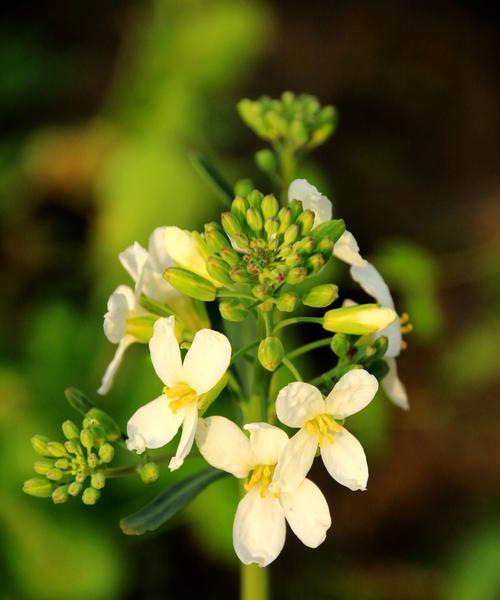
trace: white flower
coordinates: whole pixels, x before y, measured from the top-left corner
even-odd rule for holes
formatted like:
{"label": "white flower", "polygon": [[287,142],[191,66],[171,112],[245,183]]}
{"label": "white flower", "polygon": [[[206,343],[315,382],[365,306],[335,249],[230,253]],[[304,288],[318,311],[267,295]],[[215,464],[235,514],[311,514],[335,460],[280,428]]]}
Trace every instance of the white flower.
{"label": "white flower", "polygon": [[[332,219],[332,203],[328,198],[320,193],[317,188],[304,179],[296,179],[289,185],[288,196],[289,201],[296,199],[301,201],[304,209],[308,209],[313,211],[315,215],[314,227],[324,222]],[[354,237],[350,232],[346,230],[334,245],[333,253],[338,259],[351,265],[363,266],[365,262],[359,252],[359,247]]]}
{"label": "white flower", "polygon": [[182,362],[180,348],[174,333],[174,317],[157,319],[149,345],[153,366],[158,376],[165,385],[162,395],[137,410],[127,424],[127,448],[141,454],[146,448],[155,449],[169,443],[182,425],[182,432],[176,455],[171,459],[169,467],[172,471],[179,468],[190,451],[194,440],[198,419],[198,401],[200,396],[213,388],[220,380],[229,366],[231,355],[231,347],[228,338],[221,333],[208,329],[203,329],[197,332],[190,348]]}
{"label": "white flower", "polygon": [[[385,391],[392,402],[403,409],[408,409],[409,405],[406,391],[404,386],[398,377],[395,357],[399,356],[402,346],[403,341],[400,321],[397,319],[387,327],[376,334],[376,337],[386,336],[388,340],[388,348],[386,354],[386,360],[389,367],[389,372],[383,380],[382,385]],[[351,276],[363,289],[368,294],[374,298],[381,306],[394,309],[394,302],[388,286],[376,268],[371,263],[367,262],[363,267],[351,266]]]}
{"label": "white flower", "polygon": [[295,489],[289,492],[272,493],[269,489],[272,484],[276,465],[288,440],[286,433],[277,427],[264,423],[255,423],[244,426],[251,433],[249,438],[230,420],[218,416],[200,420],[196,437],[197,444],[203,457],[213,466],[226,471],[238,478],[248,478],[245,487],[247,493],[239,502],[233,527],[233,544],[238,558],[245,564],[256,563],[263,568],[276,559],[284,546],[287,521],[293,531],[305,545],[314,548],[322,543],[331,524],[329,509],[323,494],[313,482],[303,477]]}
{"label": "white flower", "polygon": [[289,441],[280,459],[275,475],[275,489],[282,491],[293,490],[307,474],[312,465],[319,444],[322,459],[330,475],[340,483],[353,490],[365,490],[368,478],[368,469],[364,451],[358,440],[338,422],[366,407],[372,400],[378,388],[377,378],[362,369],[355,369],[344,375],[325,399],[317,388],[308,383],[296,382],[289,384],[279,392],[276,403],[276,412],[279,420],[287,426],[300,429]]}

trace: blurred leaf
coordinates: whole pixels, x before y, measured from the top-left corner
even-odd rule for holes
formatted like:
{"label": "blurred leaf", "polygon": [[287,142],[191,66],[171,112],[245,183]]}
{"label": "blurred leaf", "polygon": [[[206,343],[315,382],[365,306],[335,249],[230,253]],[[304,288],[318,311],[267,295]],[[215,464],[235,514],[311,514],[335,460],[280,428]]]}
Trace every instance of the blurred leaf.
{"label": "blurred leaf", "polygon": [[165,490],[140,510],[120,521],[120,526],[123,532],[128,535],[141,535],[148,531],[156,530],[185,507],[203,490],[215,481],[229,474],[215,469],[209,468],[185,479]]}

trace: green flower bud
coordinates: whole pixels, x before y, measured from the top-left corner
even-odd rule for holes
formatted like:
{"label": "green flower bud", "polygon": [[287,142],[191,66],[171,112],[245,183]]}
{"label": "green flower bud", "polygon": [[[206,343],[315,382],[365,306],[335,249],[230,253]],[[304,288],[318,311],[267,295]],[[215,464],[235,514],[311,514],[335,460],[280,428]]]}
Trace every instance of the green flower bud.
{"label": "green flower bud", "polygon": [[330,238],[325,237],[318,242],[315,247],[315,252],[321,253],[325,260],[328,261],[331,257],[333,252],[333,248],[334,244]]}
{"label": "green flower bud", "polygon": [[82,500],[84,504],[89,505],[95,505],[100,497],[100,491],[92,487],[87,487],[83,492],[82,496]]}
{"label": "green flower bud", "polygon": [[301,239],[294,244],[294,250],[307,254],[311,254],[315,247],[315,242],[311,236],[308,236]]}
{"label": "green flower bud", "polygon": [[[249,206],[257,209],[260,210],[261,203],[263,198],[263,194],[259,191],[254,189],[247,195],[247,199]],[[248,217],[248,210],[247,212],[247,219]]]}
{"label": "green flower bud", "polygon": [[[234,241],[238,248],[243,249],[241,250],[246,250],[250,247],[250,243],[248,238],[245,234],[241,233],[240,233],[236,235],[235,234]],[[238,261],[239,263],[239,258]]]}
{"label": "green flower bud", "polygon": [[271,238],[277,234],[279,230],[279,221],[276,217],[272,217],[267,219],[264,225],[264,226],[268,239]]}
{"label": "green flower bud", "polygon": [[82,483],[86,480],[88,474],[84,472],[80,472],[82,473],[78,473],[75,477],[75,480],[76,482],[81,484]]}
{"label": "green flower bud", "polygon": [[174,287],[186,295],[202,301],[213,301],[216,296],[216,288],[211,282],[189,271],[175,267],[171,267],[166,270],[164,274],[165,279]]}
{"label": "green flower bud", "polygon": [[221,220],[222,226],[227,235],[234,238],[235,235],[242,232],[242,226],[240,220],[233,213],[229,212],[224,212],[221,216]]}
{"label": "green flower bud", "polygon": [[262,216],[259,210],[254,207],[250,207],[247,211],[246,216],[246,220],[250,228],[257,233],[261,231],[263,227],[263,221]]}
{"label": "green flower bud", "polygon": [[85,419],[89,420],[88,425],[101,427],[108,441],[118,441],[121,437],[121,431],[118,425],[112,417],[101,409],[94,407],[85,414]]}
{"label": "green flower bud", "polygon": [[64,443],[64,445],[68,453],[73,454],[79,454],[82,450],[79,441],[79,437],[78,440],[69,440]]}
{"label": "green flower bud", "polygon": [[99,456],[99,458],[105,463],[111,463],[114,457],[114,448],[111,444],[107,443],[105,443],[100,447],[98,452]]}
{"label": "green flower bud", "polygon": [[323,238],[327,237],[331,239],[331,241],[335,243],[341,236],[345,230],[345,222],[341,219],[337,219],[324,222],[320,224],[311,231],[311,235],[316,242],[320,242]]}
{"label": "green flower bud", "polygon": [[268,194],[263,198],[261,206],[261,211],[265,219],[275,218],[278,214],[279,208],[279,204],[277,198],[272,194]]}
{"label": "green flower bud", "polygon": [[62,430],[65,437],[69,440],[74,439],[78,439],[80,435],[80,431],[73,421],[69,420],[65,420],[62,425]]}
{"label": "green flower bud", "polygon": [[372,356],[372,360],[379,359],[383,358],[387,352],[388,344],[388,338],[385,336],[380,336],[374,341],[373,345],[374,353]]}
{"label": "green flower bud", "polygon": [[323,328],[329,331],[358,335],[362,335],[379,331],[385,328],[397,318],[395,311],[387,307],[381,307],[377,304],[365,304],[333,309],[325,313],[323,320]]}
{"label": "green flower bud", "polygon": [[329,305],[338,298],[338,287],[333,284],[324,284],[313,287],[302,299],[304,305],[316,308],[322,308]]}
{"label": "green flower bud", "polygon": [[157,464],[153,462],[148,462],[138,469],[139,474],[143,483],[148,484],[154,483],[158,480],[160,475],[159,468]]}
{"label": "green flower bud", "polygon": [[289,227],[292,223],[292,213],[289,207],[284,207],[279,210],[278,217],[280,224],[279,233],[284,234]]}
{"label": "green flower bud", "polygon": [[37,497],[43,498],[50,497],[54,488],[52,483],[46,479],[42,478],[33,478],[24,482],[23,487],[23,492],[30,495]]}
{"label": "green flower bud", "polygon": [[291,212],[292,217],[292,221],[295,222],[295,221],[302,212],[303,210],[302,202],[298,200],[295,199],[288,203],[288,206]]}
{"label": "green flower bud", "polygon": [[233,282],[229,276],[229,265],[225,261],[220,258],[213,256],[208,258],[206,264],[207,270],[211,277],[222,283],[226,285],[232,285]]}
{"label": "green flower bud", "polygon": [[302,254],[300,253],[294,252],[293,254],[289,254],[285,259],[285,263],[287,267],[292,268],[300,266],[304,262],[304,258]]}
{"label": "green flower bud", "polygon": [[240,262],[240,256],[234,249],[230,248],[225,248],[220,251],[220,256],[228,265],[233,266]]}
{"label": "green flower bud", "polygon": [[50,469],[54,468],[54,461],[49,459],[40,459],[34,463],[33,468],[36,473],[42,475],[46,475]]}
{"label": "green flower bud", "polygon": [[299,284],[303,282],[307,275],[307,269],[303,267],[297,267],[289,271],[286,277],[286,282],[291,285],[295,285]]}
{"label": "green flower bud", "polygon": [[237,266],[231,267],[229,274],[232,280],[236,283],[243,283],[250,282],[252,278],[245,268]]}
{"label": "green flower bud", "polygon": [[255,153],[255,161],[257,165],[260,169],[266,173],[275,173],[277,169],[277,161],[275,156],[273,152],[269,149],[264,149]]}
{"label": "green flower bud", "polygon": [[52,456],[48,449],[48,442],[50,441],[48,437],[38,434],[33,436],[30,440],[33,448],[37,454],[42,455],[40,456],[48,457]]}
{"label": "green flower bud", "polygon": [[53,467],[47,472],[46,477],[52,481],[59,481],[63,478],[64,474],[61,470],[55,467]]}
{"label": "green flower bud", "polygon": [[90,427],[86,427],[81,431],[80,436],[80,441],[83,447],[87,449],[87,451],[90,451],[93,447],[95,442],[93,433]]}
{"label": "green flower bud", "polygon": [[226,320],[234,322],[239,322],[244,320],[248,315],[248,311],[246,307],[240,302],[236,301],[224,301],[219,304],[219,308],[221,316]]}
{"label": "green flower bud", "polygon": [[211,223],[205,225],[205,240],[207,244],[210,253],[215,253],[219,252],[222,248],[227,247],[230,245],[228,238],[218,229],[217,224]]}
{"label": "green flower bud", "polygon": [[281,363],[284,356],[284,349],[281,341],[278,337],[270,336],[261,341],[258,350],[258,357],[259,361],[264,368],[269,371],[274,371]]}
{"label": "green flower bud", "polygon": [[325,260],[322,254],[314,254],[308,258],[306,264],[308,268],[309,274],[313,274],[317,273],[322,269],[325,264]]}
{"label": "green flower bud", "polygon": [[309,137],[308,131],[306,126],[304,122],[300,120],[295,120],[290,127],[290,136],[295,143],[296,146],[299,147],[303,145],[308,141]]}
{"label": "green flower bud", "polygon": [[74,497],[75,497],[81,492],[82,488],[82,484],[76,481],[74,481],[68,485],[68,494]]}
{"label": "green flower bud", "polygon": [[336,333],[332,338],[330,346],[333,352],[337,357],[341,358],[345,356],[349,352],[351,345],[349,339],[346,334]]}
{"label": "green flower bud", "polygon": [[310,232],[312,228],[314,223],[315,215],[312,210],[307,209],[299,215],[295,223],[300,227],[300,231],[301,235],[306,235]]}
{"label": "green flower bud", "polygon": [[258,299],[263,301],[269,298],[270,294],[270,290],[268,286],[261,284],[253,287],[252,290],[253,295]]}
{"label": "green flower bud", "polygon": [[285,292],[278,297],[276,304],[279,311],[284,312],[294,312],[297,302],[297,296],[289,292]]}
{"label": "green flower bud", "polygon": [[54,457],[63,457],[67,455],[66,449],[64,445],[64,444],[61,443],[56,441],[50,441],[47,445],[47,449],[51,456]]}
{"label": "green flower bud", "polygon": [[260,311],[265,313],[272,312],[274,305],[273,300],[269,299],[260,304],[258,307]]}
{"label": "green flower bud", "polygon": [[297,239],[299,235],[300,231],[299,226],[295,224],[291,224],[285,232],[284,235],[284,243],[287,244],[293,244]]}
{"label": "green flower bud", "polygon": [[96,454],[94,453],[90,453],[87,459],[87,463],[88,465],[91,469],[95,469],[98,465],[98,458]]}
{"label": "green flower bud", "polygon": [[104,488],[105,487],[106,479],[105,475],[101,472],[98,472],[91,475],[91,486],[94,488],[99,490]]}
{"label": "green flower bud", "polygon": [[[231,207],[231,212],[238,220],[240,224],[244,222],[246,215],[246,211],[249,206],[245,199],[240,195],[233,200]],[[224,220],[222,220],[222,224],[228,235],[233,236],[233,234],[229,233],[226,229],[224,224]]]}
{"label": "green flower bud", "polygon": [[71,464],[70,461],[65,458],[61,458],[56,460],[54,465],[55,467],[64,471],[70,468]]}
{"label": "green flower bud", "polygon": [[68,499],[68,487],[67,485],[63,485],[56,488],[52,493],[52,499],[54,503],[54,504],[58,504],[65,503]]}

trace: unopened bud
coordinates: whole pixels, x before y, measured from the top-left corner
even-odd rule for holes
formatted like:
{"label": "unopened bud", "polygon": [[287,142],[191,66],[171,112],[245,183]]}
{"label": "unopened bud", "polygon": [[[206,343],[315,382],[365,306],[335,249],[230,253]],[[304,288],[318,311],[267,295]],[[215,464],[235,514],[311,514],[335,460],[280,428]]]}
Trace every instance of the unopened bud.
{"label": "unopened bud", "polygon": [[186,295],[202,301],[213,301],[216,296],[216,288],[211,282],[191,272],[177,267],[170,267],[164,273],[164,278],[174,287]]}
{"label": "unopened bud", "polygon": [[63,478],[64,474],[61,470],[55,467],[53,467],[47,472],[46,477],[52,481],[59,481]]}
{"label": "unopened bud", "polygon": [[65,458],[61,458],[56,460],[54,466],[59,469],[63,470],[63,471],[68,469],[71,465],[70,461]]}
{"label": "unopened bud", "polygon": [[284,349],[281,341],[278,337],[270,336],[261,341],[258,350],[258,355],[259,361],[264,368],[269,371],[274,371],[281,363],[284,356]]}
{"label": "unopened bud", "polygon": [[95,453],[91,453],[88,455],[87,462],[88,466],[92,469],[95,469],[98,465],[98,458],[96,454]]}
{"label": "unopened bud", "polygon": [[105,443],[100,447],[98,452],[99,456],[99,458],[105,463],[111,463],[114,457],[114,448],[111,444],[107,443]]}
{"label": "unopened bud", "polygon": [[62,430],[65,437],[69,440],[74,439],[78,439],[80,434],[80,430],[79,429],[74,422],[70,420],[65,420],[62,425]]}
{"label": "unopened bud", "polygon": [[220,226],[216,223],[210,223],[205,225],[205,242],[207,243],[208,249],[210,253],[215,253],[219,252],[222,248],[227,247],[231,244],[225,234],[220,230]]}
{"label": "unopened bud", "polygon": [[279,220],[275,217],[271,217],[266,220],[264,227],[268,238],[272,238],[274,236],[278,233],[280,224],[279,225]]}
{"label": "unopened bud", "polygon": [[68,487],[67,485],[63,485],[56,488],[52,493],[52,499],[55,505],[56,504],[60,504],[65,503],[68,499]]}
{"label": "unopened bud", "polygon": [[340,333],[336,333],[332,338],[330,346],[333,352],[337,357],[342,358],[347,354],[350,349],[351,344],[346,334]]}
{"label": "unopened bud", "polygon": [[315,215],[312,210],[307,209],[300,214],[296,220],[296,224],[300,227],[300,231],[301,235],[306,235],[310,232],[312,228],[314,223]]}
{"label": "unopened bud", "polygon": [[83,447],[90,451],[94,445],[94,436],[90,427],[86,427],[81,431],[80,436],[80,441]]}
{"label": "unopened bud", "polygon": [[287,229],[284,234],[284,243],[287,244],[293,244],[297,239],[299,235],[300,231],[299,226],[295,224],[291,224]]}
{"label": "unopened bud", "polygon": [[91,486],[94,488],[99,490],[104,488],[105,487],[106,479],[105,475],[101,472],[96,472],[98,473],[93,473],[91,476]]}
{"label": "unopened bud", "polygon": [[232,280],[237,283],[243,283],[250,282],[252,278],[245,268],[237,266],[231,268],[229,273]]}
{"label": "unopened bud", "polygon": [[331,239],[331,241],[335,243],[341,236],[345,230],[345,222],[341,219],[337,219],[324,222],[320,224],[311,231],[311,235],[315,241],[320,242],[323,238],[327,237]]}
{"label": "unopened bud", "polygon": [[272,312],[272,311],[274,307],[274,303],[272,299],[267,299],[260,304],[258,305],[258,309],[262,312],[267,313]]}
{"label": "unopened bud", "polygon": [[284,312],[294,312],[297,302],[297,297],[294,293],[285,292],[278,297],[276,304],[279,311]]}
{"label": "unopened bud", "polygon": [[61,443],[56,441],[50,441],[47,445],[47,449],[51,456],[54,457],[63,457],[67,455],[66,449],[64,445],[64,444]]}
{"label": "unopened bud", "polygon": [[316,308],[322,308],[330,305],[338,296],[338,287],[333,284],[324,284],[313,287],[302,299],[304,305]]}
{"label": "unopened bud", "polygon": [[295,199],[288,203],[288,206],[291,212],[292,216],[292,220],[294,223],[298,216],[302,213],[303,209],[302,202],[298,200]]}
{"label": "unopened bud", "polygon": [[273,194],[269,194],[264,197],[262,201],[261,208],[262,213],[265,219],[275,218],[278,214],[279,208],[279,204],[277,198]]}
{"label": "unopened bud", "polygon": [[307,269],[303,267],[296,267],[289,272],[286,278],[286,281],[288,284],[295,285],[303,282],[307,275]]}
{"label": "unopened bud", "polygon": [[322,254],[314,254],[307,259],[306,265],[308,269],[309,274],[316,274],[322,269],[325,264],[325,260]]}
{"label": "unopened bud", "polygon": [[321,253],[326,262],[331,258],[333,250],[334,244],[330,238],[326,237],[318,242],[315,247],[315,252]]}
{"label": "unopened bud", "polygon": [[50,497],[54,488],[52,483],[46,479],[42,478],[33,478],[24,482],[23,487],[23,491],[28,494],[37,497],[45,498]]}
{"label": "unopened bud", "polygon": [[250,207],[247,211],[246,216],[246,220],[249,226],[253,231],[258,233],[262,230],[263,226],[263,220],[262,215],[259,209],[254,207]]}
{"label": "unopened bud", "polygon": [[68,494],[74,497],[75,497],[81,492],[82,488],[82,484],[76,481],[74,481],[68,485]]}
{"label": "unopened bud", "polygon": [[279,233],[284,234],[285,232],[292,223],[292,213],[289,207],[284,207],[279,210],[278,217],[280,224]]}
{"label": "unopened bud", "polygon": [[385,336],[380,336],[374,341],[373,346],[374,352],[372,358],[372,360],[380,359],[384,357],[387,351],[388,345],[388,338]]}
{"label": "unopened bud", "polygon": [[48,437],[41,435],[37,434],[32,437],[30,441],[31,441],[32,446],[36,453],[42,456],[48,457],[52,456],[48,449],[48,444],[50,440]]}
{"label": "unopened bud", "polygon": [[87,487],[84,491],[82,495],[82,500],[84,504],[89,505],[95,505],[99,499],[100,497],[100,491],[92,487]]}
{"label": "unopened bud", "polygon": [[[222,226],[227,235],[233,238],[237,234],[242,232],[242,228],[241,223],[239,219],[236,215],[231,212],[224,212],[221,216],[221,220]],[[246,215],[246,209],[245,212]]]}
{"label": "unopened bud", "polygon": [[333,309],[325,313],[323,320],[323,328],[329,331],[359,335],[374,333],[385,328],[397,318],[395,311],[387,307],[381,307],[377,304],[365,304]]}
{"label": "unopened bud", "polygon": [[79,441],[79,439],[75,439],[73,440],[69,440],[64,443],[66,449],[68,453],[73,454],[77,454],[81,451],[81,447]]}
{"label": "unopened bud", "polygon": [[267,173],[272,173],[276,172],[277,168],[277,161],[275,156],[273,152],[269,149],[264,149],[259,151],[255,155],[255,161],[258,167],[263,171]]}
{"label": "unopened bud", "polygon": [[[231,205],[231,213],[238,219],[240,223],[244,222],[247,208],[249,207],[247,202],[243,197],[243,195],[238,195],[233,201]],[[222,220],[222,224],[225,230],[224,221]],[[227,234],[232,236],[233,234]]]}
{"label": "unopened bud", "polygon": [[240,234],[235,235],[234,240],[235,244],[238,248],[242,250],[246,250],[249,249],[249,241],[248,237],[244,234],[242,233],[238,233]]}
{"label": "unopened bud", "polygon": [[239,263],[240,259],[240,255],[232,248],[224,248],[219,253],[221,257],[228,265],[233,266]]}
{"label": "unopened bud", "polygon": [[263,194],[259,191],[254,189],[247,195],[247,199],[249,206],[260,210],[261,203],[263,198]]}
{"label": "unopened bud", "polygon": [[312,253],[315,247],[315,242],[311,236],[306,236],[298,241],[294,246],[294,250],[301,252],[308,255]]}
{"label": "unopened bud", "polygon": [[257,285],[252,288],[252,292],[255,297],[256,298],[263,301],[267,299],[268,298],[270,294],[270,290],[268,286],[261,284]]}
{"label": "unopened bud", "polygon": [[239,322],[244,320],[248,315],[248,311],[246,307],[240,302],[236,301],[227,301],[219,303],[219,308],[221,316],[226,320],[234,322]]}
{"label": "unopened bud", "polygon": [[139,474],[143,483],[148,484],[154,483],[158,480],[160,475],[159,468],[157,464],[153,462],[149,462],[141,466],[138,470]]}
{"label": "unopened bud", "polygon": [[225,261],[220,258],[214,256],[210,256],[207,260],[206,264],[207,270],[211,277],[222,283],[226,285],[230,285],[233,283],[229,275],[229,265]]}
{"label": "unopened bud", "polygon": [[42,475],[46,475],[50,469],[52,469],[55,465],[54,466],[54,461],[49,459],[40,459],[34,463],[33,468],[36,473]]}
{"label": "unopened bud", "polygon": [[89,424],[93,426],[98,426],[104,430],[106,437],[108,441],[118,441],[121,437],[121,431],[118,425],[115,421],[109,414],[98,408],[92,408],[86,413],[85,418],[89,420]]}

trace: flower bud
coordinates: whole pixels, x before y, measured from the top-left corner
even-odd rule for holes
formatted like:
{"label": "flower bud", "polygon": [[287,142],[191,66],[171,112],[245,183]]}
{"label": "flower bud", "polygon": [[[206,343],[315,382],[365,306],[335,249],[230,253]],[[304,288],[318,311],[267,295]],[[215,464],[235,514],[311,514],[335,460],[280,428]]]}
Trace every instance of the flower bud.
{"label": "flower bud", "polygon": [[338,296],[338,287],[333,284],[323,284],[314,287],[308,291],[306,295],[301,299],[304,305],[316,308],[322,308],[331,304]]}
{"label": "flower bud", "polygon": [[46,479],[42,478],[33,478],[24,482],[23,487],[23,492],[33,496],[43,498],[50,497],[54,488],[52,483]]}
{"label": "flower bud", "polygon": [[207,243],[208,249],[210,253],[215,253],[219,252],[222,248],[227,247],[231,244],[228,239],[222,232],[219,228],[220,226],[216,223],[210,223],[205,225],[205,242]]}
{"label": "flower bud", "polygon": [[274,371],[281,363],[284,356],[284,349],[281,341],[278,337],[270,336],[261,341],[258,350],[258,355],[259,361],[264,368],[269,371]]}
{"label": "flower bud", "polygon": [[312,228],[314,223],[315,215],[312,210],[307,209],[300,214],[297,219],[296,223],[300,228],[301,235],[306,235],[310,232]]}
{"label": "flower bud", "polygon": [[311,236],[307,236],[299,240],[294,246],[294,250],[307,254],[311,254],[315,247],[315,242]]}
{"label": "flower bud", "polygon": [[100,495],[100,491],[92,487],[87,487],[84,491],[82,495],[82,500],[84,504],[89,505],[95,505],[99,499]]}
{"label": "flower bud", "polygon": [[87,473],[83,472],[79,472],[75,477],[75,480],[76,482],[81,484],[82,483],[86,480],[87,476]]}
{"label": "flower bud", "polygon": [[121,438],[121,431],[118,425],[112,417],[101,409],[94,407],[85,414],[85,418],[88,422],[88,426],[97,426],[103,429],[108,441],[116,441]]}
{"label": "flower bud", "polygon": [[288,255],[285,260],[285,263],[287,267],[292,268],[299,266],[303,263],[304,258],[302,254],[297,252]]}
{"label": "flower bud", "polygon": [[81,431],[80,436],[80,441],[83,447],[87,449],[87,451],[90,451],[94,445],[94,436],[92,431],[90,427],[86,427]]}
{"label": "flower bud", "polygon": [[82,484],[76,481],[74,481],[68,485],[68,494],[74,497],[75,497],[81,492],[82,488]]}
{"label": "flower bud", "polygon": [[64,445],[64,444],[61,443],[56,441],[50,441],[47,445],[47,449],[50,454],[50,456],[58,458],[59,457],[63,457],[67,455],[66,449]]}
{"label": "flower bud", "polygon": [[307,143],[309,136],[307,128],[305,124],[302,120],[298,119],[293,121],[290,127],[290,135],[293,140],[297,146],[301,146]]}
{"label": "flower bud", "polygon": [[323,328],[329,331],[359,335],[374,333],[385,328],[397,318],[395,311],[386,307],[381,307],[377,304],[365,304],[333,309],[325,313],[323,320]]}
{"label": "flower bud", "polygon": [[77,454],[81,451],[81,447],[79,441],[79,440],[74,439],[76,440],[69,440],[64,443],[66,449],[68,453],[73,454]]}
{"label": "flower bud", "polygon": [[303,282],[307,275],[307,269],[303,267],[297,267],[291,270],[290,270],[286,277],[286,282],[291,285],[295,285]]}
{"label": "flower bud", "polygon": [[[222,226],[224,230],[228,236],[234,238],[235,235],[242,232],[242,228],[241,223],[237,216],[231,212],[224,212],[221,216],[221,220]],[[246,215],[246,209],[244,213]]]}
{"label": "flower bud", "polygon": [[65,458],[61,458],[56,460],[54,465],[55,467],[64,471],[68,469],[71,465],[70,461]]}
{"label": "flower bud", "polygon": [[299,235],[300,231],[299,226],[295,224],[291,224],[285,232],[284,235],[284,244],[293,244],[297,239]]}
{"label": "flower bud", "polygon": [[295,199],[288,203],[288,206],[291,212],[292,218],[292,220],[294,223],[298,216],[302,213],[303,209],[302,202],[298,200]]}
{"label": "flower bud", "polygon": [[[259,191],[255,189],[254,189],[247,195],[247,199],[249,206],[257,209],[260,210],[261,203],[263,198],[263,194]],[[248,217],[248,210],[247,212],[247,219]]]}
{"label": "flower bud", "polygon": [[88,455],[87,462],[87,463],[90,468],[91,469],[95,469],[98,465],[98,458],[96,454],[95,453],[91,453]]}
{"label": "flower bud", "polygon": [[372,360],[380,359],[384,357],[386,353],[388,346],[388,338],[385,336],[380,336],[374,341],[373,345],[374,353],[372,357]]}
{"label": "flower bud", "polygon": [[213,301],[216,296],[216,288],[211,282],[189,271],[175,267],[170,267],[164,273],[164,278],[174,287],[186,295],[202,301]]}
{"label": "flower bud", "polygon": [[279,204],[277,198],[273,194],[269,194],[264,197],[262,201],[261,208],[262,213],[265,219],[275,218],[278,214],[279,208]]}
{"label": "flower bud", "polygon": [[264,149],[255,153],[255,161],[257,165],[260,169],[266,173],[275,173],[277,169],[277,161],[275,156],[273,152],[269,149]]}
{"label": "flower bud", "polygon": [[74,439],[78,439],[80,435],[80,431],[74,422],[70,420],[65,420],[62,425],[62,430],[65,437],[69,440]]}
{"label": "flower bud", "polygon": [[65,503],[68,499],[68,487],[67,485],[63,485],[56,488],[52,493],[52,499],[55,505],[56,504],[60,504]]}
{"label": "flower bud", "polygon": [[157,464],[153,462],[149,462],[138,468],[139,474],[143,483],[148,484],[154,483],[158,480],[160,475],[159,468]]}
{"label": "flower bud", "polygon": [[322,254],[314,254],[307,259],[306,265],[308,269],[309,274],[316,274],[322,269],[325,264],[325,260]]}
{"label": "flower bud", "polygon": [[111,463],[114,457],[114,448],[111,444],[107,443],[105,443],[100,447],[98,451],[99,457],[104,463]]}
{"label": "flower bud", "polygon": [[[233,201],[231,205],[231,212],[238,220],[241,223],[245,221],[246,211],[248,207],[248,204],[242,196],[243,195],[238,195]],[[226,230],[224,223],[224,212],[223,214],[222,224],[229,236],[234,236]]]}
{"label": "flower bud", "polygon": [[267,299],[260,304],[258,305],[258,309],[262,312],[267,313],[272,312],[272,311],[274,307],[274,303],[272,299]]}
{"label": "flower bud", "polygon": [[223,260],[215,256],[210,256],[207,260],[206,264],[207,270],[211,277],[222,283],[226,285],[232,285],[233,282],[229,276],[229,265]]}
{"label": "flower bud", "polygon": [[54,481],[59,481],[63,478],[64,474],[61,470],[55,467],[53,467],[47,472],[46,476],[49,480]]}
{"label": "flower bud", "polygon": [[292,213],[289,207],[284,207],[279,210],[278,214],[278,218],[280,223],[279,233],[284,234],[285,232],[292,223]]}
{"label": "flower bud", "polygon": [[257,233],[261,231],[263,227],[263,219],[259,209],[254,207],[250,207],[247,211],[246,216],[246,220],[249,226],[253,231]]}
{"label": "flower bud", "polygon": [[101,472],[96,472],[98,473],[93,473],[91,476],[91,486],[94,488],[99,490],[104,488],[105,486],[106,480],[105,475]]}
{"label": "flower bud", "polygon": [[255,297],[256,298],[263,301],[270,297],[270,290],[268,286],[262,284],[258,284],[260,285],[257,285],[252,288],[252,292]]}
{"label": "flower bud", "polygon": [[294,312],[297,302],[297,297],[294,293],[286,292],[280,295],[277,299],[276,304],[279,311],[284,312]]}
{"label": "flower bud", "polygon": [[235,266],[231,268],[229,273],[232,280],[237,283],[243,283],[250,282],[252,278],[245,268],[239,266]]}
{"label": "flower bud", "polygon": [[315,241],[320,242],[323,238],[327,237],[331,239],[331,241],[335,243],[341,236],[345,230],[345,222],[341,219],[337,219],[324,222],[320,224],[311,231],[311,235]]}
{"label": "flower bud", "polygon": [[334,244],[330,238],[326,237],[318,242],[315,247],[315,252],[320,253],[327,262],[331,257],[333,252],[333,248]]}
{"label": "flower bud", "polygon": [[236,301],[224,301],[219,304],[219,308],[221,316],[228,321],[237,322],[243,321],[248,315],[248,311],[246,307],[240,302]]}
{"label": "flower bud", "polygon": [[31,441],[32,446],[36,453],[42,456],[47,457],[52,456],[48,449],[48,442],[50,441],[48,437],[41,435],[37,434],[32,437],[30,441]]}
{"label": "flower bud", "polygon": [[49,459],[40,459],[34,463],[33,468],[36,473],[42,475],[46,475],[50,469],[52,469],[55,465],[54,466],[54,461]]}
{"label": "flower bud", "polygon": [[332,338],[330,346],[333,352],[337,357],[342,358],[347,354],[350,349],[351,345],[349,339],[346,334],[340,333],[336,333]]}
{"label": "flower bud", "polygon": [[266,220],[264,227],[268,238],[268,239],[273,238],[271,237],[276,236],[279,230],[279,220],[275,217],[271,217]]}

